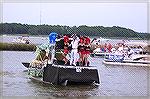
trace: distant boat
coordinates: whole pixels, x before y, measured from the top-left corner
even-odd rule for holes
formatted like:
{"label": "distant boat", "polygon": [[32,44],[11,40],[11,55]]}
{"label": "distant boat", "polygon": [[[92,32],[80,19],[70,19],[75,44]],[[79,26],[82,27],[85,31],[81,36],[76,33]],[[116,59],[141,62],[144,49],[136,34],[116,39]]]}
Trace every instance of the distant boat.
{"label": "distant boat", "polygon": [[29,38],[23,37],[19,37],[12,40],[14,41],[11,42],[16,43],[29,44],[30,42]]}
{"label": "distant boat", "polygon": [[4,34],[3,37],[6,37],[8,35]]}
{"label": "distant boat", "polygon": [[[130,49],[126,49],[125,53],[124,50],[121,54],[121,52],[116,52],[107,54],[104,59],[103,62],[104,64],[109,65],[113,65],[128,66],[150,66],[150,56],[149,52],[144,52],[144,49],[147,45],[147,43],[143,42],[128,42],[124,43],[124,46],[127,46],[125,47]],[[129,50],[131,51],[128,51]]]}
{"label": "distant boat", "polygon": [[97,48],[94,50],[93,51],[91,54],[92,57],[98,56],[103,57],[107,55],[108,54],[110,53],[108,52],[102,52],[100,48]]}
{"label": "distant boat", "polygon": [[46,37],[41,37],[42,40],[48,40],[48,38]]}
{"label": "distant boat", "polygon": [[108,65],[123,66],[150,66],[150,55],[137,55],[133,57],[135,58],[129,59],[131,58],[127,59],[123,59],[123,56],[119,56],[113,55],[115,56],[112,55],[111,57],[115,57],[117,58],[113,58],[109,59],[111,58],[107,59],[104,59],[103,62],[104,64]]}

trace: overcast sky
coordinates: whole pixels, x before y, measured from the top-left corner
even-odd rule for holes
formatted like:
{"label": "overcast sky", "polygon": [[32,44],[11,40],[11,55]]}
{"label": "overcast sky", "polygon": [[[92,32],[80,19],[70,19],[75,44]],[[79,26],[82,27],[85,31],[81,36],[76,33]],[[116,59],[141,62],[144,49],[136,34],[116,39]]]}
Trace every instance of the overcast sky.
{"label": "overcast sky", "polygon": [[107,27],[118,26],[133,29],[134,31],[141,32],[147,32],[147,5],[146,3],[3,3],[3,22],[12,23],[33,24],[37,25],[38,24],[60,25],[75,26],[83,25],[94,26],[102,26]]}

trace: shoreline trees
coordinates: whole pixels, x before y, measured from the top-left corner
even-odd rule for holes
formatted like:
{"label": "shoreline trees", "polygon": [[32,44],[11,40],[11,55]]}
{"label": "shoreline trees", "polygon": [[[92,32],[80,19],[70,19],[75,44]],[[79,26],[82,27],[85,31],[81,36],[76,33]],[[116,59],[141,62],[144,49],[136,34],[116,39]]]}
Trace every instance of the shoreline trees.
{"label": "shoreline trees", "polygon": [[107,37],[107,38],[111,37],[130,38],[149,39],[150,37],[150,33],[141,33],[134,31],[133,30],[122,27],[116,26],[111,27],[97,26],[89,26],[83,25],[76,27],[78,26],[69,27],[71,26],[54,25],[44,25],[46,24],[40,25],[32,25],[17,23],[0,23],[0,34],[19,34],[36,35],[49,35],[50,32],[57,32],[59,35],[68,34],[76,33],[81,35],[94,36]]}

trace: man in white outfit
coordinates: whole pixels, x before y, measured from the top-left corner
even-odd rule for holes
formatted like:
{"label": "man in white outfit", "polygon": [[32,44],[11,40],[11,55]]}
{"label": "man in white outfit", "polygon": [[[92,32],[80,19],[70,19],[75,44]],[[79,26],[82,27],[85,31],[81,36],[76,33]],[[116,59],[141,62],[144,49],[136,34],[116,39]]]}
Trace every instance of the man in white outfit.
{"label": "man in white outfit", "polygon": [[72,48],[71,52],[70,65],[72,65],[76,66],[76,62],[78,61],[79,56],[77,50],[78,52],[77,47],[78,49],[78,44],[80,39],[76,36],[72,39],[74,40],[71,42]]}

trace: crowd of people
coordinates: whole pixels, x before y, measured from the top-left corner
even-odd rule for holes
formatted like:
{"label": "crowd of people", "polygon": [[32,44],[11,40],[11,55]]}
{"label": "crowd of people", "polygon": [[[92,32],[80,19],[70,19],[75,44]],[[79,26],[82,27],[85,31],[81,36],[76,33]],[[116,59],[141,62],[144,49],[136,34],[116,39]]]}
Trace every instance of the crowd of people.
{"label": "crowd of people", "polygon": [[83,66],[88,66],[89,64],[88,58],[90,54],[90,46],[91,46],[90,42],[90,38],[86,36],[79,36],[75,34],[71,37],[67,35],[65,35],[63,36],[64,42],[64,50],[63,52],[65,56],[64,59],[66,65],[69,61],[69,65],[78,66],[76,65]]}
{"label": "crowd of people", "polygon": [[124,56],[129,58],[130,56],[136,54],[140,54],[143,50],[144,49],[140,46],[128,46],[124,44],[120,43],[119,43],[114,47],[112,47],[111,52],[111,53],[120,54],[124,55]]}
{"label": "crowd of people", "polygon": [[110,44],[112,43],[107,42],[103,44],[102,44],[99,46],[97,48],[94,52],[110,53],[114,54],[123,55],[127,57],[130,57],[132,55],[139,54],[143,52],[143,50],[142,46],[138,45],[130,45],[129,47],[128,43],[118,43],[114,45]]}

